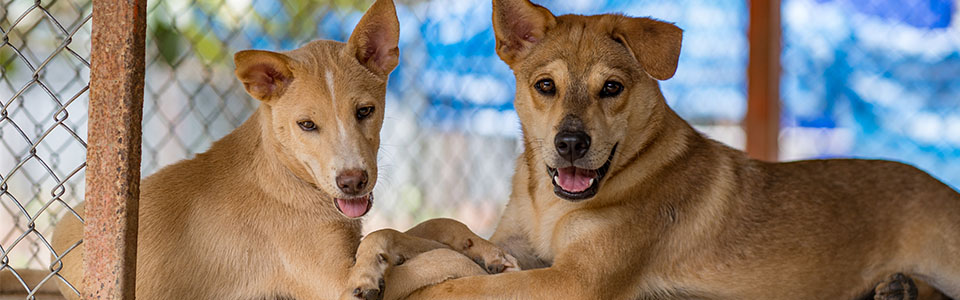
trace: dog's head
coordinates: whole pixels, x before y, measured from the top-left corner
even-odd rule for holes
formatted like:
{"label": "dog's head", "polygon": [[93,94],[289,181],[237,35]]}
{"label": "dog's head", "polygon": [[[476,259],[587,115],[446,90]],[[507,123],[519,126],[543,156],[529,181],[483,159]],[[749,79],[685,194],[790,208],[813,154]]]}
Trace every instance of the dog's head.
{"label": "dog's head", "polygon": [[347,43],[328,41],[315,41],[295,50],[282,53],[254,50],[242,51],[235,54],[236,74],[250,95],[262,102],[261,114],[265,138],[283,164],[301,179],[314,185],[333,198],[334,203],[343,214],[349,217],[361,217],[373,206],[371,193],[377,177],[376,159],[380,141],[379,135],[383,122],[386,87],[388,75],[398,64],[398,47],[399,25],[392,0],[377,0],[361,19]]}
{"label": "dog's head", "polygon": [[667,108],[659,89],[658,81],[671,78],[675,73],[681,46],[682,30],[671,24],[647,18],[635,18],[612,14],[591,16],[568,15],[554,16],[549,10],[525,0],[493,0],[493,19],[497,53],[514,71],[517,87],[515,103],[522,125],[526,147],[545,171],[532,170],[534,176],[541,174],[553,182],[555,193],[561,198],[572,201],[588,199],[596,195],[610,170],[627,162],[614,160],[618,151],[637,154],[645,145],[643,132],[652,123],[658,122],[659,112]]}

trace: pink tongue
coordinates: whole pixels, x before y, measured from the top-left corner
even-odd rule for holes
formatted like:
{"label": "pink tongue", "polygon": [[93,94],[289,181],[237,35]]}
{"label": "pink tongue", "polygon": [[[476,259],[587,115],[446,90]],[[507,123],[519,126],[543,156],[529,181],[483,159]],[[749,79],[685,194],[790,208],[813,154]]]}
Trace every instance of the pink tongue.
{"label": "pink tongue", "polygon": [[591,185],[590,180],[596,176],[596,172],[592,170],[579,169],[574,167],[559,168],[557,174],[558,177],[557,184],[565,191],[576,193],[582,192],[588,189]]}
{"label": "pink tongue", "polygon": [[336,199],[337,203],[342,213],[348,217],[353,218],[361,217],[367,212],[369,203],[369,197],[361,197],[363,198],[349,199]]}

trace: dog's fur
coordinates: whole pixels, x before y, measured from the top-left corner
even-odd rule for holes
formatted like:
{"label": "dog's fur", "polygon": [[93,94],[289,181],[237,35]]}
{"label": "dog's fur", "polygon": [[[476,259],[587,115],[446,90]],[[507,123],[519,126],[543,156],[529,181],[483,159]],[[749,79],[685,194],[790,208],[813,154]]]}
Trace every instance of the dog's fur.
{"label": "dog's fur", "polygon": [[[235,55],[236,74],[250,95],[261,101],[261,106],[243,125],[212,145],[208,151],[165,168],[143,180],[141,190],[136,295],[143,299],[266,299],[279,298],[314,299],[353,298],[355,283],[369,267],[352,267],[361,235],[360,209],[348,214],[339,199],[352,199],[369,210],[372,199],[368,198],[377,177],[376,160],[383,117],[387,77],[397,64],[399,26],[392,0],[377,0],[361,20],[347,43],[317,40],[290,52],[242,51]],[[390,300],[414,289],[452,277],[486,273],[471,259],[486,259],[488,265],[501,264],[502,252],[452,220],[435,220],[416,227],[409,235],[386,229],[369,235],[367,251],[377,252],[377,244],[429,253],[414,258],[392,272]],[[57,225],[53,245],[60,254],[83,236],[83,224],[70,216]],[[81,289],[83,245],[64,257],[62,275]],[[355,175],[365,173],[371,181],[348,192],[341,185],[339,177],[351,169]],[[380,298],[383,287],[355,292],[365,298]],[[76,293],[64,285],[60,288],[64,295],[75,299]],[[456,243],[455,248],[470,257],[450,250],[450,245],[423,238]],[[76,210],[83,215],[82,204]]]}
{"label": "dog's fur", "polygon": [[[516,106],[522,126],[525,151],[518,157],[512,195],[492,240],[517,258],[524,271],[456,279],[425,288],[410,298],[424,299],[852,299],[865,294],[891,274],[901,272],[922,279],[954,298],[960,297],[960,194],[915,167],[895,162],[871,160],[824,160],[772,163],[749,159],[744,153],[702,136],[667,106],[657,82],[674,76],[680,51],[682,31],[674,25],[651,19],[609,15],[585,16],[574,15],[554,16],[549,10],[525,0],[493,0],[493,21],[498,54],[516,74]],[[553,168],[573,166],[589,170],[600,168],[609,161],[609,170],[598,180],[596,194],[583,197],[565,195],[551,180]],[[560,131],[584,131],[591,139],[589,150],[581,159],[563,159],[553,142]],[[605,97],[599,96],[610,81],[623,84],[622,92]],[[552,93],[540,82],[551,78]]]}

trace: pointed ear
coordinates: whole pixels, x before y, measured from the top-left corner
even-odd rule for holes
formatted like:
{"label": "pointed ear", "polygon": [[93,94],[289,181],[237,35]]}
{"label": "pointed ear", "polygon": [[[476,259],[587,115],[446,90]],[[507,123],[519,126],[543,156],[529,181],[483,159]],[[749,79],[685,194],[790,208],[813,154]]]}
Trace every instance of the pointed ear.
{"label": "pointed ear", "polygon": [[235,73],[239,80],[243,83],[246,90],[250,95],[259,100],[266,102],[279,97],[283,94],[285,90],[293,80],[293,74],[290,68],[291,59],[283,54],[268,51],[254,50],[244,50],[235,54],[234,59],[236,67]]}
{"label": "pointed ear", "polygon": [[355,56],[360,63],[376,74],[386,76],[397,66],[399,57],[398,43],[399,37],[399,24],[393,0],[377,0],[368,10],[361,19],[349,38],[346,49]]}
{"label": "pointed ear", "polygon": [[493,24],[496,40],[496,49],[497,53],[503,61],[510,65],[526,56],[531,48],[543,39],[548,29],[556,25],[556,17],[548,10],[527,0],[493,0]]}
{"label": "pointed ear", "polygon": [[667,80],[675,74],[681,49],[682,35],[682,29],[672,24],[648,18],[638,18],[624,17],[618,26],[614,29],[613,38],[627,46],[649,75],[658,80]]}

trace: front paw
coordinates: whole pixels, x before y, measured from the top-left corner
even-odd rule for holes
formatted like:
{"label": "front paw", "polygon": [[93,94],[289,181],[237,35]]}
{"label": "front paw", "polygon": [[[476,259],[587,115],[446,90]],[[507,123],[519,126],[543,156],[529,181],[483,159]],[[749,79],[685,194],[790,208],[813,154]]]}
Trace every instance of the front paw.
{"label": "front paw", "polygon": [[342,300],[354,300],[358,299],[369,300],[382,300],[385,293],[385,282],[383,277],[363,276],[353,283],[353,281],[347,286],[354,287],[353,289],[342,294],[340,298]]}
{"label": "front paw", "polygon": [[520,271],[519,265],[513,256],[502,251],[499,250],[474,260],[490,274],[497,274],[507,272]]}
{"label": "front paw", "polygon": [[466,255],[470,257],[490,274],[496,274],[504,272],[519,271],[520,269],[516,259],[511,255],[505,252],[488,241],[484,240],[480,240],[475,245],[470,239],[468,241],[470,245],[466,246],[464,251]]}
{"label": "front paw", "polygon": [[886,281],[880,283],[875,289],[874,300],[914,300],[917,298],[918,290],[912,279],[901,273],[897,273],[888,278]]}
{"label": "front paw", "polygon": [[[385,272],[391,263],[389,257],[383,252],[372,257],[367,255],[362,256],[362,258],[369,258],[357,260],[351,271],[347,286],[349,289],[341,294],[340,300],[353,300],[357,299],[370,300],[382,300],[385,292]],[[394,263],[402,263],[402,258],[398,258]]]}

